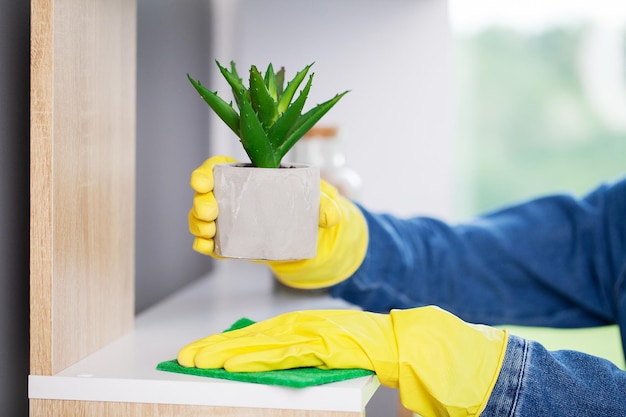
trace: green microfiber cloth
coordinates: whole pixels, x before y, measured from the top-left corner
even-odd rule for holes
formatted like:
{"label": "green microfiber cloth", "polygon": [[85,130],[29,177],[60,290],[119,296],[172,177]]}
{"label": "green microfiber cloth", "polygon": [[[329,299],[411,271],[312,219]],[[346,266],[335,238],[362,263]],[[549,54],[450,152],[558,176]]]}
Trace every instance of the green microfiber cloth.
{"label": "green microfiber cloth", "polygon": [[[221,368],[213,369],[188,368],[181,366],[176,359],[162,362],[157,365],[158,370],[199,376],[270,385],[276,385],[297,388],[301,388],[313,386],[371,375],[375,372],[365,369],[331,369],[327,370],[311,367],[269,371],[261,372],[229,372]],[[224,331],[230,331],[245,327],[255,322],[246,318],[242,318],[234,323],[230,328]]]}

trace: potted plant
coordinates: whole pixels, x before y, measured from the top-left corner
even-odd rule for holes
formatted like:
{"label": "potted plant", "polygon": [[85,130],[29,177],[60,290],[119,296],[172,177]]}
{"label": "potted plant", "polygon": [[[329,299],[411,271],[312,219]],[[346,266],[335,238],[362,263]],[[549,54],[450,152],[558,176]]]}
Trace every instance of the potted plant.
{"label": "potted plant", "polygon": [[214,169],[215,186],[213,191],[218,205],[219,215],[216,223],[215,252],[218,256],[251,259],[286,260],[311,258],[315,256],[319,210],[319,168],[300,164],[282,163],[284,156],[347,92],[343,92],[303,113],[304,108],[313,80],[312,72],[301,91],[297,94],[297,90],[306,78],[312,64],[306,66],[285,86],[285,69],[275,72],[271,62],[263,75],[253,64],[250,69],[248,86],[245,86],[232,61],[229,70],[216,61],[219,70],[231,88],[237,111],[232,104],[187,75],[190,82],[210,107],[238,137],[251,162],[217,165]]}

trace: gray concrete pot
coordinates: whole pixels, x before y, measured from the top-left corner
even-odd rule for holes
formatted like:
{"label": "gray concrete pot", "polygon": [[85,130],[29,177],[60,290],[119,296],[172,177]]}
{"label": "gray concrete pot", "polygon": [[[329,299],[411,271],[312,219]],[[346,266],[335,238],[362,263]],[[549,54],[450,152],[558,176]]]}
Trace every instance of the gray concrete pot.
{"label": "gray concrete pot", "polygon": [[220,256],[234,258],[266,260],[292,260],[312,258],[316,256],[320,195],[320,176],[318,167],[300,164],[286,163],[275,169],[254,167],[250,164],[234,163],[214,166],[214,194],[217,201],[219,213],[216,222],[215,253]]}

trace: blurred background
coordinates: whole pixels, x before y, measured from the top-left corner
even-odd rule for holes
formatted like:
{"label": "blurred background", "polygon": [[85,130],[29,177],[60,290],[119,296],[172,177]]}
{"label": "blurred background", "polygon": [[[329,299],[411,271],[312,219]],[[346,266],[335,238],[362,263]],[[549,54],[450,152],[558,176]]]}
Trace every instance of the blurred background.
{"label": "blurred background", "polygon": [[[337,130],[344,164],[361,180],[353,197],[372,209],[403,215],[430,215],[455,221],[530,197],[553,192],[583,193],[601,181],[609,181],[626,173],[626,4],[607,0],[586,1],[410,0],[177,0],[138,0],[136,310],[140,312],[212,269],[211,260],[192,252],[186,217],[193,195],[188,185],[189,173],[209,155],[228,154],[245,160],[237,140],[212,115],[185,78],[186,72],[228,96],[229,92],[216,72],[214,60],[237,62],[241,70],[252,64],[285,66],[289,75],[314,61],[315,81],[309,101],[310,106],[344,90],[351,90],[323,121]],[[27,416],[28,330],[29,3],[0,0],[0,84],[4,93],[0,98],[0,351],[0,397],[5,415]]]}
{"label": "blurred background", "polygon": [[491,0],[449,0],[451,27],[454,38],[455,120],[455,187],[457,194],[455,214],[465,216],[541,194],[564,191],[581,194],[602,181],[609,181],[626,173],[626,3],[602,0],[594,2],[570,0],[512,2]]}

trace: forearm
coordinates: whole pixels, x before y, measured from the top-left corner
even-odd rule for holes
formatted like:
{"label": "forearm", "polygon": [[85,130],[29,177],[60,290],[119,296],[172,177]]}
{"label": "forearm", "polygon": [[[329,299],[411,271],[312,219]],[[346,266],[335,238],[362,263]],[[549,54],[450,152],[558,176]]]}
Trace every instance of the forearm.
{"label": "forearm", "polygon": [[611,416],[626,415],[626,373],[615,366],[609,361],[578,352],[568,351],[549,352],[539,343],[510,336],[504,362],[497,381],[486,407],[481,416],[489,417],[506,416],[562,416],[585,415]]}
{"label": "forearm", "polygon": [[371,213],[363,209],[370,231],[370,243],[365,260],[353,277],[332,289],[332,294],[374,311],[386,311],[392,308],[407,308],[428,304],[437,304],[469,321],[493,324],[506,323],[511,324],[565,326],[590,326],[614,322],[615,283],[623,272],[626,254],[626,194],[626,181],[611,187],[599,188],[581,201],[565,195],[540,199],[492,213],[463,224],[452,225],[430,218],[420,217],[405,219]]}

